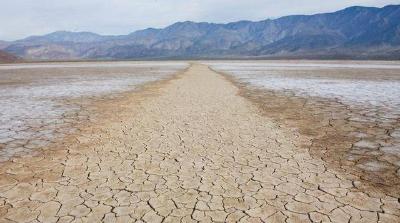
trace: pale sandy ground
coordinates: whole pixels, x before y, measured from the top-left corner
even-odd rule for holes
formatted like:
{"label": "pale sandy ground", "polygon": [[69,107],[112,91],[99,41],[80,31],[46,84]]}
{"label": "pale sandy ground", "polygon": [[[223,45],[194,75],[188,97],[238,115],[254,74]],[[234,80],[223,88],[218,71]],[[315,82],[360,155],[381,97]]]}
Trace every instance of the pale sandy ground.
{"label": "pale sandy ground", "polygon": [[198,221],[241,222],[331,222],[400,222],[400,206],[398,198],[388,196],[376,189],[360,187],[360,182],[329,168],[320,159],[312,158],[297,132],[280,127],[268,118],[261,115],[256,106],[246,99],[237,95],[239,89],[222,76],[201,65],[194,64],[189,70],[169,82],[155,84],[110,107],[117,107],[120,111],[96,127],[86,127],[86,134],[35,157],[16,158],[0,166],[0,222],[129,222],[133,221],[156,222],[193,222]]}

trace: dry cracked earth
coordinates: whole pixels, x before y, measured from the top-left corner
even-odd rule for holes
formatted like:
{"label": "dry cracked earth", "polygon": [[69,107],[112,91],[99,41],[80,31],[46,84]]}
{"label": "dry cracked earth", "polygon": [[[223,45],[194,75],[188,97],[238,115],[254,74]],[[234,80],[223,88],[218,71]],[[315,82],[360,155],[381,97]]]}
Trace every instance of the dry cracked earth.
{"label": "dry cracked earth", "polygon": [[399,198],[372,187],[362,187],[360,179],[329,167],[322,159],[310,155],[306,140],[293,130],[281,127],[268,117],[262,115],[257,106],[245,98],[238,95],[239,89],[224,77],[212,71],[205,65],[193,64],[188,70],[167,82],[157,83],[105,107],[103,111],[110,111],[109,118],[94,126],[83,127],[80,135],[70,136],[69,141],[44,151],[39,155],[15,158],[0,165],[0,222],[303,222],[400,222],[400,207]]}

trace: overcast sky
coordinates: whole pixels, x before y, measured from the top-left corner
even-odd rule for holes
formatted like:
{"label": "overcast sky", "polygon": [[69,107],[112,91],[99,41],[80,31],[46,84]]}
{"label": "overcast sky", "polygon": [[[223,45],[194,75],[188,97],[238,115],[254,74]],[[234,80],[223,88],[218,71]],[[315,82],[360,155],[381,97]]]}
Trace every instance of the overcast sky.
{"label": "overcast sky", "polygon": [[222,23],[243,20],[260,20],[295,14],[310,14],[322,12],[329,12],[355,5],[382,7],[389,4],[400,4],[400,0],[278,0],[160,0],[0,0],[0,40],[13,40],[32,35],[40,35],[59,30],[78,31],[89,31],[104,34],[127,34],[136,30],[151,27],[161,28],[176,22],[189,20]]}

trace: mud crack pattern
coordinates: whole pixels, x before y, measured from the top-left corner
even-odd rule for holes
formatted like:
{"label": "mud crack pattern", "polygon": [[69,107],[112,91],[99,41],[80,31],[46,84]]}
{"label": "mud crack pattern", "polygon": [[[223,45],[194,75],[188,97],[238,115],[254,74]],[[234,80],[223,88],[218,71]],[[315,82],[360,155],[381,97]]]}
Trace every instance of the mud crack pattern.
{"label": "mud crack pattern", "polygon": [[357,179],[350,180],[347,176],[328,168],[322,160],[311,157],[307,149],[299,145],[304,143],[295,131],[281,128],[269,119],[259,114],[257,107],[238,95],[238,88],[206,66],[195,64],[179,78],[166,83],[157,94],[140,101],[133,100],[121,107],[125,112],[116,115],[120,121],[103,125],[101,132],[86,133],[78,137],[75,142],[35,157],[16,158],[0,166],[0,222],[130,222],[134,221],[149,222],[358,222],[400,222],[399,199],[374,190],[364,191],[357,189]]}

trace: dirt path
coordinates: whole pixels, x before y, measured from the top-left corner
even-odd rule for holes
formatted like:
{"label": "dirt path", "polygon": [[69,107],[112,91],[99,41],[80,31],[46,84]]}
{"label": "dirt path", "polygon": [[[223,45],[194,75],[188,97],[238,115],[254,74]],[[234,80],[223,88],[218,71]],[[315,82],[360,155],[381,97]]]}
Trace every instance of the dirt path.
{"label": "dirt path", "polygon": [[323,162],[311,157],[294,132],[280,128],[269,119],[260,115],[256,107],[247,100],[237,95],[238,89],[223,77],[204,66],[195,64],[180,77],[163,85],[158,96],[152,96],[140,101],[132,100],[122,108],[130,114],[121,118],[119,122],[110,122],[102,127],[102,131],[79,138],[79,142],[37,157],[16,159],[0,167],[0,222],[14,221],[19,222],[128,222],[138,220],[149,222],[235,221],[252,222],[264,221],[271,222],[306,222],[310,221],[337,222],[357,221],[366,222],[400,222],[399,200],[376,191],[363,192],[356,188],[359,182],[350,180],[339,173],[326,168]]}

